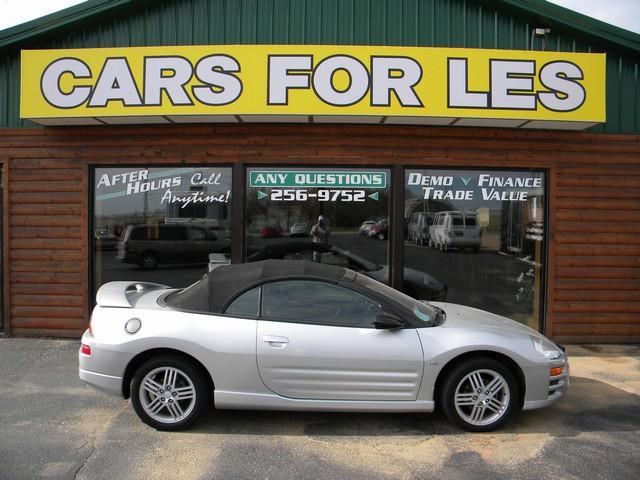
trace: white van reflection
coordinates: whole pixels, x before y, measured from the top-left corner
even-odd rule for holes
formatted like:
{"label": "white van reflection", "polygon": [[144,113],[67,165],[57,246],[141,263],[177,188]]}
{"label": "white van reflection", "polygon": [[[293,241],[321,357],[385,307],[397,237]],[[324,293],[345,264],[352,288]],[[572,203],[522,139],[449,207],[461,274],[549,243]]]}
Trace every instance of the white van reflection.
{"label": "white van reflection", "polygon": [[435,214],[430,230],[429,246],[438,248],[442,251],[447,251],[452,248],[461,249],[470,249],[475,252],[479,251],[481,243],[481,231],[477,216],[475,212],[452,211],[443,211]]}

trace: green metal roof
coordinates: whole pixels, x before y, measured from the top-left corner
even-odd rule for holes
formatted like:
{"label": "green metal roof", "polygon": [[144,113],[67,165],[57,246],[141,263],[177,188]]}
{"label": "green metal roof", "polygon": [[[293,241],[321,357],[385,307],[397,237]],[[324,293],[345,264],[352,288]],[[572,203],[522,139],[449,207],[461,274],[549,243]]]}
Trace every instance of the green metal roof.
{"label": "green metal roof", "polygon": [[151,1],[129,0],[89,0],[82,3],[18,25],[4,30],[0,30],[0,52],[11,47],[22,47],[24,43],[52,34],[69,29],[76,25],[99,18],[104,21],[104,15],[114,16],[119,11],[138,4],[149,4]]}
{"label": "green metal roof", "polygon": [[[508,10],[534,18],[549,26],[558,25],[587,35],[635,52],[640,54],[640,35],[543,0],[477,0],[476,3],[489,5],[495,8]],[[15,46],[29,40],[54,33],[59,30],[65,30],[75,25],[92,20],[105,21],[105,15],[113,16],[132,7],[142,7],[162,3],[162,0],[89,0],[88,1],[13,27],[0,31],[0,52],[8,47]],[[265,4],[282,3],[272,0],[266,0]],[[235,0],[239,3],[250,3],[239,0]],[[400,4],[403,0],[397,0]]]}
{"label": "green metal roof", "polygon": [[499,8],[506,7],[518,11],[532,19],[539,19],[548,26],[552,27],[556,25],[572,30],[576,33],[581,33],[630,50],[640,54],[640,34],[635,33],[612,25],[544,0],[497,0],[488,2]]}
{"label": "green metal roof", "polygon": [[90,0],[84,3],[0,32],[0,127],[32,126],[19,118],[19,49],[117,47],[163,45],[287,44],[384,45],[540,50],[542,46],[540,39],[533,39],[531,32],[538,27],[551,28],[545,44],[545,50],[572,52],[607,52],[607,123],[594,130],[621,133],[640,133],[640,35],[607,24],[542,0]]}

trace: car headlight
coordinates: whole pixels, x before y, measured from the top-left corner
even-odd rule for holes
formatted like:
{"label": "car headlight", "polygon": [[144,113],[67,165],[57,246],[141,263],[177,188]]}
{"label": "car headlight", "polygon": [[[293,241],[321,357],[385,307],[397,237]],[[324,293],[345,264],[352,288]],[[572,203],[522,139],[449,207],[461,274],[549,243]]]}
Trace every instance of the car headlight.
{"label": "car headlight", "polygon": [[536,351],[541,354],[548,359],[553,360],[560,358],[562,355],[562,351],[554,344],[550,341],[545,338],[530,336],[532,342]]}

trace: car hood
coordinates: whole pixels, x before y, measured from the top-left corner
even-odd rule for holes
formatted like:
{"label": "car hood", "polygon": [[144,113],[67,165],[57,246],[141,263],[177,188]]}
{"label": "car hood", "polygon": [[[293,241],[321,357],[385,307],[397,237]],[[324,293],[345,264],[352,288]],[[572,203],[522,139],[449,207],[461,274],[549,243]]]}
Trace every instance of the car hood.
{"label": "car hood", "polygon": [[519,336],[524,335],[538,337],[543,337],[540,333],[527,326],[508,318],[475,308],[446,302],[430,302],[428,303],[440,308],[446,312],[446,319],[441,328],[459,329],[467,331],[480,332],[491,334],[497,334],[501,336]]}

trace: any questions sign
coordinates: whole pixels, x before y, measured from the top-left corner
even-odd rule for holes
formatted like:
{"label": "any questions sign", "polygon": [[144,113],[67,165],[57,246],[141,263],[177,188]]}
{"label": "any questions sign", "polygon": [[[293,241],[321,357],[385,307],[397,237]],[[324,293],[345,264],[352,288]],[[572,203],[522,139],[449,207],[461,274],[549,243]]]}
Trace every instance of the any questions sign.
{"label": "any questions sign", "polygon": [[21,116],[48,124],[64,124],[64,118],[71,123],[137,123],[146,119],[150,122],[257,121],[311,121],[483,125],[543,128],[583,128],[605,121],[605,56],[601,54],[403,47],[304,46],[204,46],[22,51]]}

